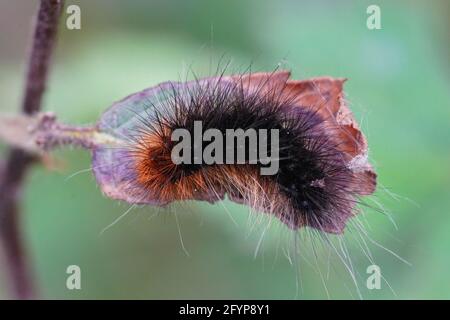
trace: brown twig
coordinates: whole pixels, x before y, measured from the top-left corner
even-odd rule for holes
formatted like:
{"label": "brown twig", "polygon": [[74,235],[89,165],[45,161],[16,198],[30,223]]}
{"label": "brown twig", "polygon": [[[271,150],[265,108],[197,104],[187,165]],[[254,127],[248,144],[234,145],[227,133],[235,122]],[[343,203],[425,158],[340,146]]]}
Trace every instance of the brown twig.
{"label": "brown twig", "polygon": [[49,111],[42,113],[37,113],[31,116],[25,115],[4,115],[0,114],[0,140],[9,145],[26,151],[31,154],[42,155],[52,150],[61,146],[68,145],[90,149],[100,146],[115,147],[126,144],[126,142],[113,136],[106,132],[99,131],[96,126],[83,126],[69,125],[58,122],[55,115]]}
{"label": "brown twig", "polygon": [[[22,183],[25,177],[27,169],[35,160],[35,156],[20,149],[12,148],[9,152],[0,173],[0,239],[3,244],[9,277],[12,287],[13,297],[20,299],[29,299],[35,297],[30,270],[21,232],[19,202],[22,191]],[[29,59],[26,82],[22,105],[22,112],[26,114],[32,114],[40,110],[42,97],[45,88],[48,70],[56,36],[59,19],[63,6],[63,0],[41,0],[36,20],[33,41]]]}

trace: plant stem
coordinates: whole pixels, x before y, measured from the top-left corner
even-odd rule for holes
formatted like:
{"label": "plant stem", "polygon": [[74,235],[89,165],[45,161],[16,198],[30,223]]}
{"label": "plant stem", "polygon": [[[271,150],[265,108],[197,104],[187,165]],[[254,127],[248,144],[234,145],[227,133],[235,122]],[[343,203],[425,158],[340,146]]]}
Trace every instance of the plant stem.
{"label": "plant stem", "polygon": [[[19,202],[21,198],[22,186],[27,170],[36,159],[34,155],[27,153],[23,150],[12,148],[9,152],[0,173],[0,239],[3,244],[9,279],[11,283],[13,297],[19,299],[27,299],[36,298],[35,294],[32,279],[25,247],[23,243],[24,239],[21,231]],[[41,109],[41,102],[46,83],[48,70],[56,36],[59,19],[63,6],[63,0],[41,0],[35,23],[34,36],[29,58],[25,89],[22,104],[22,112],[26,114],[33,114]]]}
{"label": "plant stem", "polygon": [[24,115],[4,115],[0,114],[0,140],[10,146],[24,150],[30,154],[34,154],[38,156],[43,155],[59,147],[67,145],[89,149],[93,149],[97,146],[110,147],[124,146],[127,142],[108,133],[100,130],[95,126],[82,126],[70,125],[58,122],[55,115],[50,112],[44,112],[42,113],[36,113],[32,116]]}

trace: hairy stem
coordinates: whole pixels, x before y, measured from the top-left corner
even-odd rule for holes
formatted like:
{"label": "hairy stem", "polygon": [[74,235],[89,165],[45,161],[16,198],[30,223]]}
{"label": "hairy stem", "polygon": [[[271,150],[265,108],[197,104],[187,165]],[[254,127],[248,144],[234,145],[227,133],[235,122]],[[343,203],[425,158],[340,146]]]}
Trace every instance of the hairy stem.
{"label": "hairy stem", "polygon": [[[21,231],[19,202],[21,197],[23,182],[28,168],[36,160],[35,156],[21,149],[13,148],[9,151],[0,173],[0,239],[3,245],[7,270],[11,284],[13,297],[20,299],[28,299],[36,297],[25,247],[23,242],[24,238]],[[34,36],[29,58],[26,81],[22,104],[22,112],[30,115],[40,110],[42,97],[45,88],[48,70],[56,36],[59,19],[63,6],[63,0],[41,0],[35,23]]]}

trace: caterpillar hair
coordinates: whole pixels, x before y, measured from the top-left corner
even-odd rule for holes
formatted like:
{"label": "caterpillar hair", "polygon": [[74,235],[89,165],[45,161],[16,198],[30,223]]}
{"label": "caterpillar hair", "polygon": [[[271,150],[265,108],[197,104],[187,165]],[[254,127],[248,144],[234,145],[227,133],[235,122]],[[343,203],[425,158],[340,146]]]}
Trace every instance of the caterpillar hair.
{"label": "caterpillar hair", "polygon": [[[108,196],[132,203],[164,206],[177,200],[201,200],[213,203],[227,197],[233,201],[247,205],[256,211],[274,215],[289,227],[295,229],[307,226],[329,233],[342,233],[348,219],[359,212],[356,205],[361,197],[373,193],[376,186],[376,175],[368,160],[367,143],[345,102],[343,91],[344,79],[323,77],[299,81],[289,79],[290,71],[277,71],[270,73],[258,73],[230,76],[222,75],[185,82],[167,82],[131,95],[116,103],[106,111],[97,125],[99,131],[106,132],[125,142],[118,147],[110,148],[95,148],[93,152],[95,175],[103,190]],[[240,164],[220,163],[175,164],[171,157],[175,142],[170,138],[175,129],[184,129],[193,134],[195,121],[202,121],[203,131],[214,128],[224,132],[228,129],[278,130],[278,171],[272,175],[261,175],[262,163],[250,163],[248,151],[244,162]],[[208,146],[204,143],[200,147],[203,151]]]}

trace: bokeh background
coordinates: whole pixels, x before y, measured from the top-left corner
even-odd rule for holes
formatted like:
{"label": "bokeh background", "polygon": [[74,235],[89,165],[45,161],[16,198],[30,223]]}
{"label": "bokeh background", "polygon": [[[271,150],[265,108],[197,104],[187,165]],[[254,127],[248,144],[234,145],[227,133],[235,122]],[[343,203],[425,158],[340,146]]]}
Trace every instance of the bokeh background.
{"label": "bokeh background", "polygon": [[[350,229],[344,238],[359,291],[365,299],[450,298],[450,18],[449,1],[282,1],[278,0],[182,1],[153,0],[147,1],[83,1],[67,0],[65,5],[76,4],[81,8],[82,30],[67,30],[63,15],[54,62],[45,98],[45,110],[55,111],[61,120],[76,124],[94,123],[105,108],[128,94],[164,81],[185,78],[191,69],[200,75],[208,75],[221,58],[231,63],[230,70],[244,70],[251,64],[253,70],[270,71],[277,67],[290,68],[297,79],[323,75],[350,78],[345,87],[348,99],[369,140],[370,154],[378,170],[380,187],[372,201],[382,204],[395,220],[397,229],[386,215],[369,209],[359,218],[367,227],[369,237],[410,262],[406,264],[367,239],[367,245],[393,291],[383,282],[380,290],[367,290],[366,269],[371,263],[359,244],[364,242]],[[23,200],[23,228],[37,285],[42,298],[135,298],[139,299],[192,298],[264,298],[269,299],[358,298],[357,289],[341,260],[318,236],[304,230],[297,237],[280,223],[274,222],[268,230],[266,219],[261,223],[242,206],[225,201],[215,205],[192,203],[177,205],[165,210],[148,207],[135,209],[102,235],[100,231],[122,214],[130,206],[103,197],[90,171],[90,155],[84,150],[66,149],[54,153],[57,171],[37,165],[29,175]],[[20,104],[27,49],[37,1],[0,0],[0,112],[14,112]],[[73,264],[80,265],[82,273],[82,289],[71,291],[66,288],[66,267]],[[368,30],[366,9],[371,3],[381,6],[382,30]],[[8,298],[6,274],[0,271],[0,298]]]}

